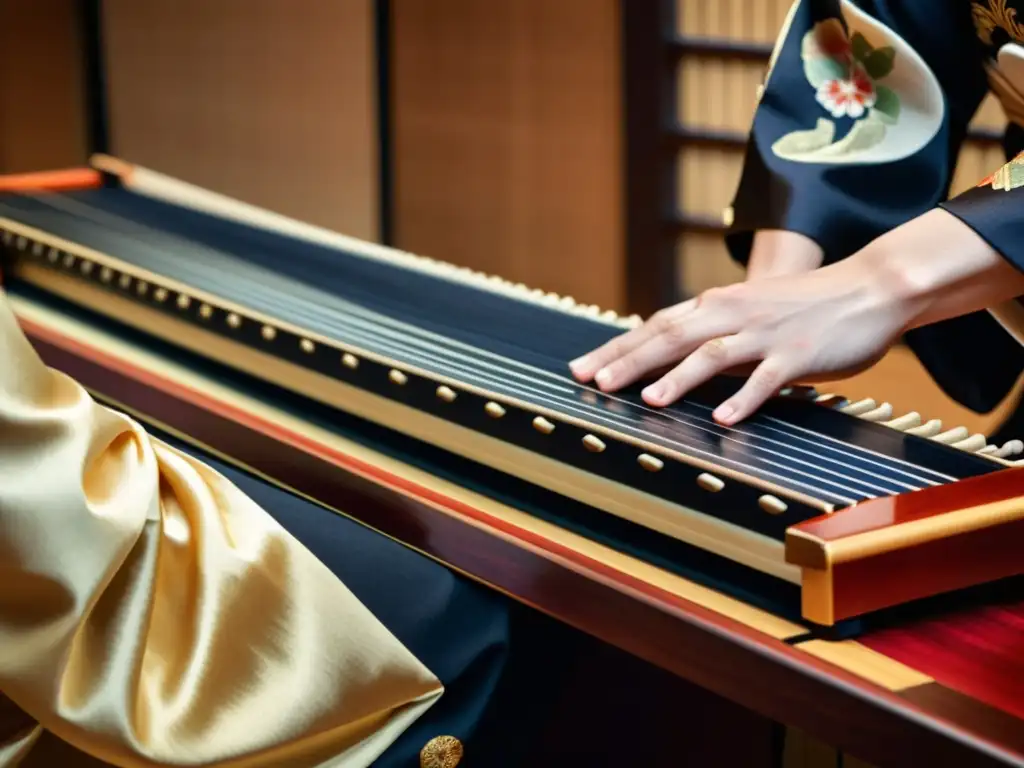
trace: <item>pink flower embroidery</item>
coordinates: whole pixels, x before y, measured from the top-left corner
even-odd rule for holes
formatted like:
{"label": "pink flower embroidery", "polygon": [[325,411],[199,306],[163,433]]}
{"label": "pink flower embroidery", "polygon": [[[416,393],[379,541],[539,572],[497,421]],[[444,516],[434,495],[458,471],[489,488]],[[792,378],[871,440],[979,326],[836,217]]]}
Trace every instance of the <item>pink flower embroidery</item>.
{"label": "pink flower embroidery", "polygon": [[819,85],[816,92],[816,100],[837,119],[846,116],[856,119],[862,117],[868,109],[876,104],[876,92],[874,82],[860,65],[853,65],[845,77],[826,80]]}

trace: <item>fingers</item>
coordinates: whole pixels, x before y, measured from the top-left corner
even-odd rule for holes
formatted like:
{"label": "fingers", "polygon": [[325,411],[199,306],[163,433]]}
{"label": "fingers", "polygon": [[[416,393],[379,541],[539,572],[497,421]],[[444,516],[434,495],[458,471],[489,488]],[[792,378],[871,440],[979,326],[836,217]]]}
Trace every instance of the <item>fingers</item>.
{"label": "fingers", "polygon": [[626,334],[571,365],[578,378],[585,381],[590,374],[599,388],[606,392],[621,389],[660,369],[671,366],[686,358],[703,343],[715,337],[731,333],[736,323],[735,317],[723,312],[696,312],[684,304],[670,311],[656,315],[635,335]]}
{"label": "fingers", "polygon": [[651,406],[662,407],[669,405],[697,386],[707,381],[716,375],[726,373],[742,365],[758,360],[763,352],[762,346],[749,333],[713,339],[705,343],[664,376],[643,390],[642,397]]}
{"label": "fingers", "polygon": [[714,411],[714,419],[725,425],[731,425],[748,417],[791,381],[808,372],[814,349],[803,340],[809,330],[797,323],[788,332],[795,340],[789,343],[780,332],[778,302],[762,301],[748,284],[709,290],[698,298],[659,312],[640,327],[611,340],[592,352],[570,363],[573,374],[582,383],[593,381],[604,393],[618,390],[658,371],[659,377],[641,393],[644,401],[654,407],[667,407],[696,387],[721,374],[752,372],[743,387]]}
{"label": "fingers", "polygon": [[681,317],[663,321],[658,333],[639,348],[614,361],[598,372],[595,380],[600,388],[605,391],[616,390],[629,385],[660,368],[678,364],[681,360],[686,364],[698,348],[704,352],[698,359],[706,364],[710,361],[723,361],[730,365],[731,353],[726,353],[726,343],[721,340],[724,334],[732,333],[736,319],[722,313],[693,312]]}
{"label": "fingers", "polygon": [[582,383],[586,383],[594,379],[595,375],[609,363],[627,353],[641,346],[653,335],[649,325],[645,324],[613,339],[590,353],[570,362],[569,367],[576,379]]}
{"label": "fingers", "polygon": [[637,350],[660,333],[662,328],[690,313],[695,305],[695,301],[688,301],[677,306],[657,313],[641,326],[614,338],[595,350],[571,362],[570,368],[574,376],[582,383],[586,383],[594,379],[598,372],[604,369],[612,363]]}
{"label": "fingers", "polygon": [[645,343],[599,370],[595,377],[595,383],[604,391],[608,392],[626,387],[654,371],[674,365],[684,356],[690,352],[693,345],[688,345],[685,340],[665,334],[658,334]]}
{"label": "fingers", "polygon": [[714,419],[724,425],[731,426],[751,415],[790,382],[801,377],[801,368],[782,357],[768,357],[756,368],[743,386],[734,395],[718,406],[712,414]]}

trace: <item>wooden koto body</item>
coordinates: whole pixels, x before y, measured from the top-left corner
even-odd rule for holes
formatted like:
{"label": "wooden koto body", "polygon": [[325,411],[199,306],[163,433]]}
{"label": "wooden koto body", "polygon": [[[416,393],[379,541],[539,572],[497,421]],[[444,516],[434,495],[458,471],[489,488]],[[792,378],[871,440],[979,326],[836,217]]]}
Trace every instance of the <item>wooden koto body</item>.
{"label": "wooden koto body", "polygon": [[[158,438],[168,433],[216,456],[223,449],[232,463],[314,499],[471,577],[650,662],[776,720],[787,722],[876,764],[1024,766],[1024,679],[1013,673],[1013,631],[991,632],[991,608],[972,601],[970,608],[943,612],[922,624],[904,622],[895,629],[839,642],[820,640],[801,626],[679,577],[357,443],[195,371],[188,362],[171,359],[15,294],[11,301],[32,341],[49,365],[71,372],[103,401],[140,419]],[[1006,607],[1011,621],[1024,615],[1024,594],[1018,588],[1019,601]],[[954,662],[927,652],[936,645]],[[983,627],[971,627],[973,611]]]}
{"label": "wooden koto body", "polygon": [[[118,172],[119,186],[68,192],[56,173],[0,199],[0,235],[9,290],[37,335],[62,316],[210,370],[260,400],[286,403],[306,423],[376,443],[393,455],[408,455],[424,467],[640,557],[813,624],[831,626],[924,598],[1019,574],[1024,536],[1024,472],[1007,461],[1009,450],[917,420],[797,389],[736,430],[715,426],[709,411],[733,382],[716,381],[677,406],[660,412],[645,406],[635,393],[611,397],[571,381],[564,362],[634,323],[574,302],[316,229],[105,158],[99,165]],[[212,446],[228,456],[242,447],[225,444]]]}

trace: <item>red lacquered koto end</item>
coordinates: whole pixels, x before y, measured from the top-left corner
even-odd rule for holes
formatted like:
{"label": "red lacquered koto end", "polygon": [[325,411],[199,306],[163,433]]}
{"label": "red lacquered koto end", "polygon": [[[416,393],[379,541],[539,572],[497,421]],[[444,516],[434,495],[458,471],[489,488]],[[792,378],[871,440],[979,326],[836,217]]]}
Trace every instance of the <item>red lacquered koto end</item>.
{"label": "red lacquered koto end", "polygon": [[1024,468],[1007,468],[998,472],[942,486],[864,502],[788,529],[786,540],[786,561],[802,568],[802,614],[807,620],[824,625],[914,600],[1024,573]]}

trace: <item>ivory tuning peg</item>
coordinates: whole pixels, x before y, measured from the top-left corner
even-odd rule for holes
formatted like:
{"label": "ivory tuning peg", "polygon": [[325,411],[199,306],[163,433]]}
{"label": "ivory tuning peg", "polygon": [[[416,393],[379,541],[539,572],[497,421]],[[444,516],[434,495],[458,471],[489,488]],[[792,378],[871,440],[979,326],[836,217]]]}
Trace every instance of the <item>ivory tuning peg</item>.
{"label": "ivory tuning peg", "polygon": [[978,452],[996,458],[1005,459],[1024,452],[1024,442],[1018,439],[1014,439],[1003,444],[1003,446],[987,445]]}
{"label": "ivory tuning peg", "polygon": [[971,452],[975,452],[980,450],[986,446],[986,438],[983,434],[977,433],[965,439],[957,442],[952,443],[952,447]]}
{"label": "ivory tuning peg", "polygon": [[840,408],[841,411],[849,415],[857,416],[871,411],[878,407],[875,400],[868,398],[850,404]]}
{"label": "ivory tuning peg", "polygon": [[869,421],[877,422],[891,419],[894,411],[890,403],[884,403],[883,404],[871,410],[858,414],[859,418]]}
{"label": "ivory tuning peg", "polygon": [[805,388],[808,392],[801,392],[799,387],[787,387],[779,393],[790,398],[804,396],[825,407],[837,409],[844,413],[891,428],[909,435],[929,438],[958,449],[1001,460],[1008,464],[1024,465],[1024,459],[1008,462],[1009,458],[1024,453],[1024,441],[1017,439],[1008,441],[1001,446],[988,444],[985,436],[979,433],[971,434],[967,427],[961,426],[943,431],[942,420],[934,419],[924,422],[919,412],[912,412],[893,418],[893,407],[888,403],[879,404],[872,398],[849,402],[840,396],[830,393],[819,394],[811,388]]}
{"label": "ivory tuning peg", "polygon": [[1024,453],[1024,441],[1018,439],[1014,439],[1007,442],[1000,448],[1000,452],[1005,452],[1004,455],[1014,455]]}
{"label": "ivory tuning peg", "polygon": [[969,430],[965,427],[956,427],[933,436],[931,439],[946,444],[952,444],[967,439],[969,435]]}
{"label": "ivory tuning peg", "polygon": [[886,426],[899,431],[905,431],[922,425],[922,418],[918,412],[911,412],[904,415],[888,421],[881,422]]}
{"label": "ivory tuning peg", "polygon": [[942,431],[943,425],[941,420],[937,419],[932,419],[917,427],[914,427],[906,430],[907,434],[923,437],[932,437],[937,435]]}

